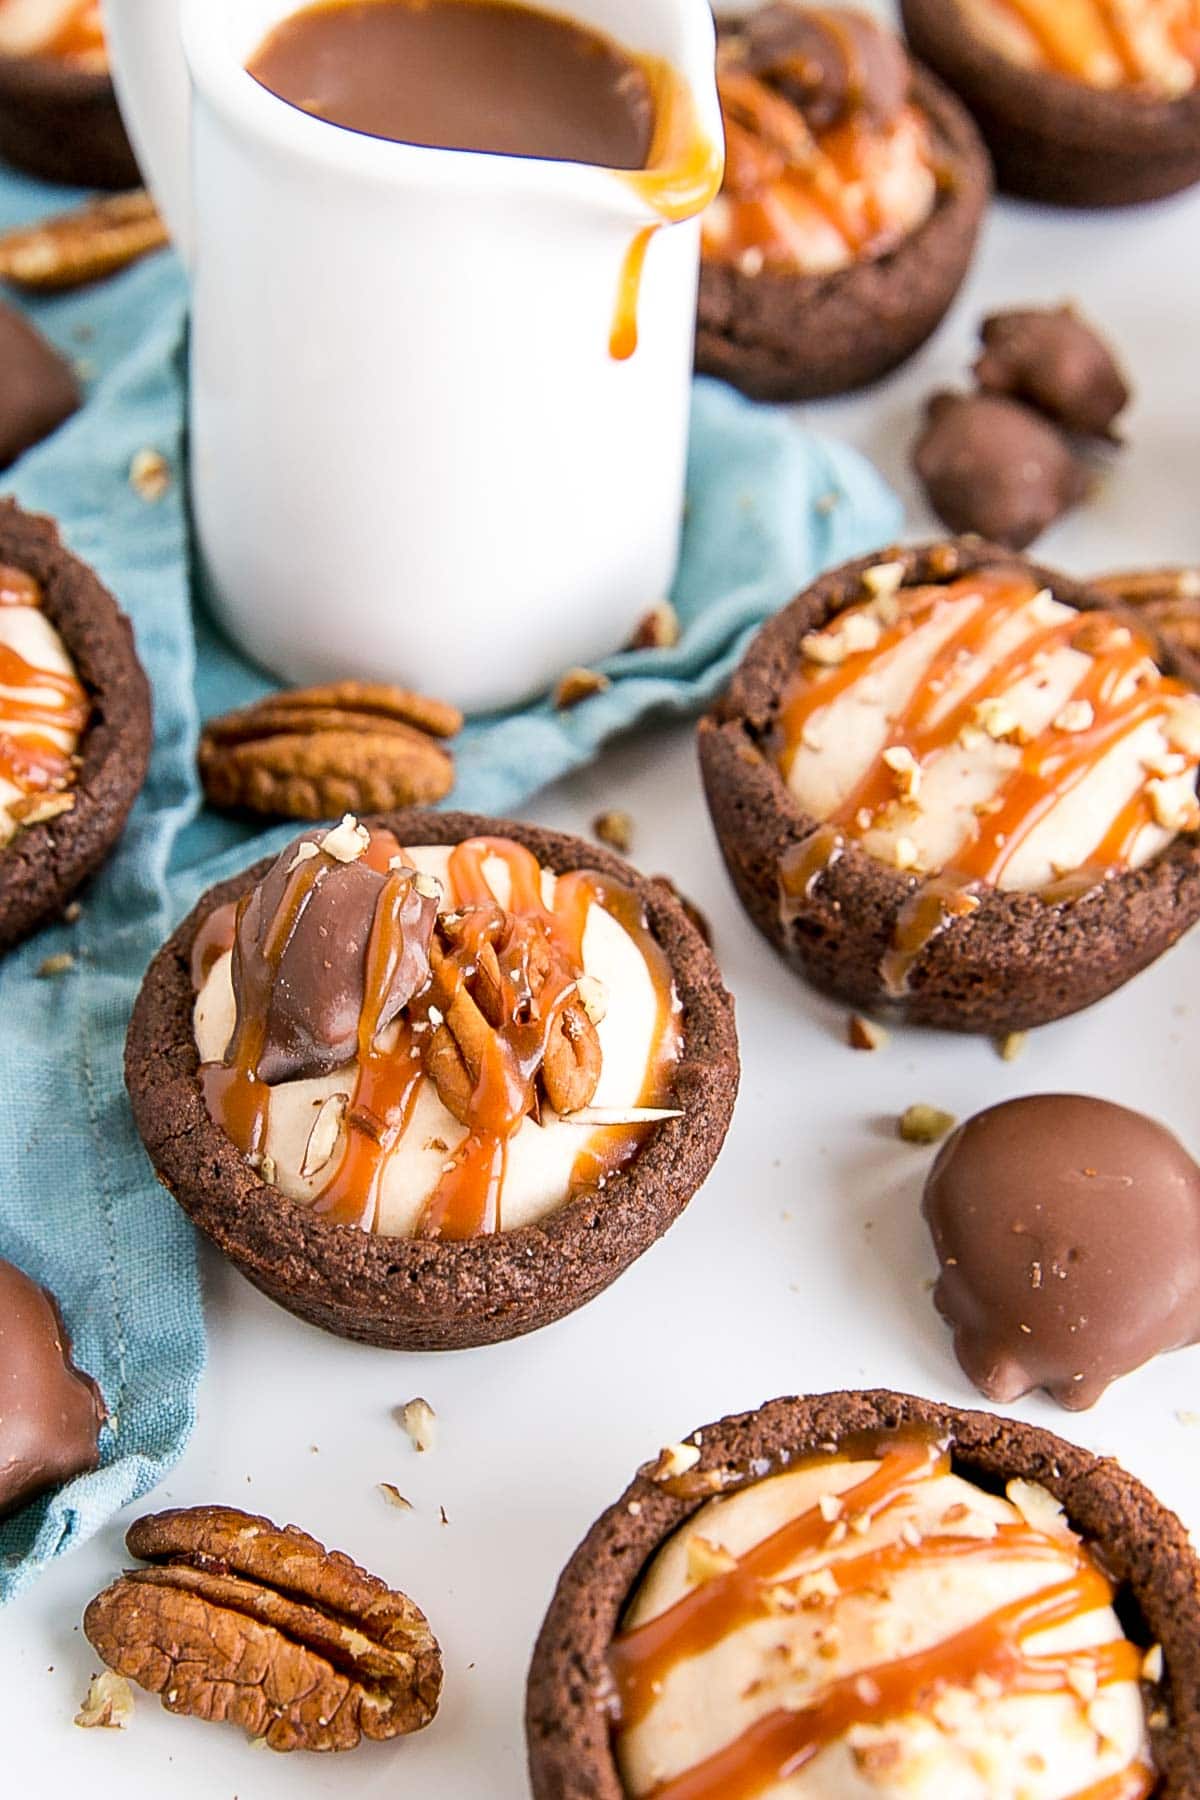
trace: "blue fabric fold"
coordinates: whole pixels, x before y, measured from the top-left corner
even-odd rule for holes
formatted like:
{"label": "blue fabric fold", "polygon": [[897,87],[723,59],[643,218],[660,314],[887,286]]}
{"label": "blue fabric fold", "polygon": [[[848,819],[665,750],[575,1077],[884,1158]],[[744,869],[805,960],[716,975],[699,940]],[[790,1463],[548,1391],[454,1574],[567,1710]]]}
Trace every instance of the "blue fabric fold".
{"label": "blue fabric fold", "polygon": [[[177,263],[164,253],[98,288],[27,307],[45,333],[88,371],[86,409],[0,481],[26,506],[54,514],[70,547],[93,565],[130,614],[155,695],[156,737],[151,776],[118,851],[84,896],[79,923],[53,925],[0,963],[0,1252],[55,1290],[75,1340],[78,1361],[100,1380],[110,1412],[99,1469],[0,1526],[0,1603],[20,1590],[45,1563],[95,1532],[115,1511],[156,1484],[185,1446],[205,1350],[194,1238],[182,1215],[155,1181],[133,1128],[122,1085],[122,1043],[129,1010],[146,964],[183,912],[206,887],[292,835],[202,810],[193,766],[199,719],[266,693],[274,684],[219,635],[195,594],[183,499],[186,297]],[[821,569],[894,539],[903,521],[899,502],[868,463],[849,449],[802,431],[783,411],[754,407],[718,383],[696,382],[682,559],[673,597],[683,634],[672,649],[618,653],[600,666],[611,685],[571,710],[558,713],[549,700],[469,722],[460,742],[453,806],[499,814],[515,812],[537,788],[594,758],[612,737],[658,721],[692,715],[720,691],[756,626]],[[8,176],[0,180],[0,226],[39,217],[71,201],[64,193]],[[162,452],[175,476],[165,497],[149,504],[129,484],[130,464],[143,448]],[[39,973],[47,958],[67,950],[75,966],[51,979]]]}

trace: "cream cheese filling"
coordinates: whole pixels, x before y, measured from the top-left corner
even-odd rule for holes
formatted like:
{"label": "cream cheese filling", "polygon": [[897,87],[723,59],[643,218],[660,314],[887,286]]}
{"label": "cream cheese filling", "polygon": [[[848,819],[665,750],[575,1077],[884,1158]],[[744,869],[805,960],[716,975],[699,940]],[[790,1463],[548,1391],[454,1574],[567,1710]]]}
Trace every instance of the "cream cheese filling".
{"label": "cream cheese filling", "polygon": [[[604,908],[592,903],[583,932],[583,971],[601,984],[606,1010],[597,1027],[603,1058],[599,1084],[590,1108],[622,1113],[638,1106],[659,1054],[659,999],[651,972],[634,939]],[[424,1081],[409,1126],[384,1162],[376,1227],[383,1236],[412,1236],[444,1169],[468,1132],[443,1105],[432,1082]],[[548,1217],[566,1201],[578,1158],[599,1141],[594,1130],[559,1118],[546,1109],[540,1125],[526,1117],[509,1143],[500,1206],[500,1228],[515,1229]],[[273,1184],[299,1203],[315,1204],[337,1166],[344,1138],[340,1135],[327,1158],[314,1168],[306,1160],[316,1121],[333,1096],[349,1097],[355,1089],[359,1066],[355,1060],[326,1077],[282,1083],[272,1089],[264,1154],[274,1163]],[[194,1014],[195,1039],[201,1062],[221,1062],[232,1039],[236,1013],[229,952],[215,962],[197,998]],[[404,849],[407,862],[447,886],[451,849],[430,846]],[[483,866],[484,878],[501,907],[510,899],[510,871],[502,859],[488,855]],[[542,891],[547,906],[553,902],[555,875],[543,870]],[[678,1001],[671,1029],[678,1031]]]}
{"label": "cream cheese filling", "polygon": [[[809,1707],[835,1682],[934,1647],[1008,1604],[1067,1580],[1079,1568],[1076,1541],[1064,1527],[1033,1553],[988,1548],[998,1527],[1023,1523],[1015,1504],[950,1473],[920,1482],[870,1520],[830,1529],[832,1542],[778,1572],[779,1584],[803,1577],[798,1605],[753,1616],[712,1647],[670,1667],[648,1712],[617,1740],[624,1787],[637,1800],[731,1744],[766,1714]],[[1059,1692],[1014,1694],[964,1668],[962,1682],[946,1684],[925,1709],[868,1725],[852,1725],[790,1778],[760,1790],[766,1800],[1063,1800],[1150,1758],[1143,1700],[1136,1680],[1118,1680],[1093,1688],[1085,1678]],[[740,1556],[787,1523],[820,1506],[836,1522],[834,1499],[879,1468],[873,1461],[836,1461],[772,1477],[702,1507],[653,1559],[629,1610],[626,1629],[645,1624],[679,1601],[703,1579],[713,1551]],[[970,1557],[904,1556],[880,1581],[839,1593],[827,1570],[886,1546],[907,1546],[947,1537],[981,1541]],[[1027,1654],[1062,1652],[1118,1640],[1124,1635],[1112,1607],[1102,1604],[1023,1640]],[[696,1539],[705,1553],[697,1568]]]}
{"label": "cream cheese filling", "polygon": [[[13,650],[34,669],[72,678],[76,673],[57,630],[36,606],[0,606],[0,646]],[[72,728],[40,724],[32,726],[15,716],[14,702],[56,710],[67,707],[61,693],[32,683],[19,689],[0,683],[0,735],[17,740],[35,738],[47,741],[69,754],[77,749],[80,734]],[[28,796],[0,771],[0,846],[9,841],[19,826],[10,808]]]}
{"label": "cream cheese filling", "polygon": [[[977,595],[942,601],[867,672],[808,719],[787,771],[788,787],[804,810],[825,821],[845,805],[883,752],[896,720],[927,684],[931,667],[944,644],[986,603]],[[996,884],[1005,891],[1034,891],[1087,864],[1122,810],[1150,780],[1154,780],[1160,817],[1183,816],[1195,798],[1196,768],[1175,749],[1178,730],[1200,722],[1200,698],[1189,695],[1173,700],[1166,718],[1152,717],[1102,755],[1084,779],[1058,799],[1015,851]],[[974,837],[981,811],[999,796],[1022,757],[1016,742],[975,727],[923,761],[919,789],[910,801],[899,796],[861,832],[861,843],[880,860],[924,875],[955,866],[955,858]],[[1032,738],[1071,718],[1066,710],[1091,658],[1066,644],[1048,651],[1032,672],[998,691],[1020,735]],[[947,675],[929,721],[933,727],[1032,633],[1071,617],[1071,609],[1042,592],[991,630],[979,652],[961,655]],[[1142,866],[1171,842],[1176,831],[1148,822],[1134,841],[1129,866]],[[1114,691],[1116,701],[1132,692],[1138,677],[1130,673]]]}

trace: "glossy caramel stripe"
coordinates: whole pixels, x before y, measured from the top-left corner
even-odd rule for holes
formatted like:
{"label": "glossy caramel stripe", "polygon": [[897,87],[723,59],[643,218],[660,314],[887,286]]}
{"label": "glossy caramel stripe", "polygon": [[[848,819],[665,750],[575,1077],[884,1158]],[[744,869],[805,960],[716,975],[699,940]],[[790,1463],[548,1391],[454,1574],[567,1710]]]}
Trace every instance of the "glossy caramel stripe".
{"label": "glossy caramel stripe", "polygon": [[[1078,0],[1067,8],[1058,0],[991,0],[1028,31],[1049,67],[1060,73],[1082,79],[1087,79],[1091,64],[1088,52],[1112,56],[1120,63],[1127,78],[1137,82],[1141,70],[1126,35],[1118,25],[1110,8],[1096,0]],[[1084,24],[1091,27],[1089,39],[1082,39],[1080,29]]]}
{"label": "glossy caramel stripe", "polygon": [[[787,1523],[742,1555],[733,1569],[693,1588],[664,1612],[616,1638],[609,1658],[619,1694],[622,1727],[628,1729],[651,1709],[663,1680],[677,1663],[709,1649],[763,1609],[763,1586],[801,1557],[824,1546],[831,1528],[817,1506]],[[933,1471],[948,1472],[948,1459],[924,1443],[902,1445],[889,1452],[870,1475],[840,1496],[844,1512],[872,1518]]]}
{"label": "glossy caramel stripe", "polygon": [[702,1763],[652,1790],[652,1800],[752,1800],[766,1788],[789,1779],[855,1726],[882,1722],[922,1708],[941,1689],[987,1675],[1000,1683],[1007,1694],[1069,1693],[1068,1675],[1083,1668],[1094,1670],[1099,1686],[1138,1679],[1140,1655],[1131,1643],[1119,1641],[1060,1655],[1036,1656],[1025,1653],[1022,1638],[1068,1622],[1112,1600],[1111,1586],[1097,1570],[1087,1567],[1065,1581],[1003,1607],[932,1648],[861,1672],[832,1684],[814,1704],[799,1711],[778,1710],[763,1717],[738,1738]]}
{"label": "glossy caramel stripe", "polygon": [[646,258],[655,234],[664,226],[698,216],[718,193],[724,170],[724,147],[711,142],[702,131],[693,94],[685,79],[664,59],[646,55],[637,58],[649,82],[654,103],[654,127],[645,169],[619,172],[619,176],[658,217],[658,221],[637,232],[625,255],[618,282],[616,306],[610,334],[610,355],[617,361],[629,360],[637,350],[639,338],[639,302]]}
{"label": "glossy caramel stripe", "polygon": [[[9,645],[0,643],[0,688],[15,690],[0,697],[0,708],[6,718],[18,725],[57,727],[69,731],[80,731],[87,722],[89,709],[86,695],[81,685],[74,677],[39,668],[28,661]],[[22,689],[47,691],[60,697],[61,705],[51,706],[36,700],[24,700],[19,696]]]}

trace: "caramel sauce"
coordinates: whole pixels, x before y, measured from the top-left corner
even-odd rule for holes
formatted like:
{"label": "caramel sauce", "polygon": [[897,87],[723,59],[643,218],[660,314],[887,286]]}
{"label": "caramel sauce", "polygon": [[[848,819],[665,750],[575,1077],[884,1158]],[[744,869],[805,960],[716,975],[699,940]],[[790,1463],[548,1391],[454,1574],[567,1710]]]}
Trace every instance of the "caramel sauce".
{"label": "caramel sauce", "polygon": [[617,302],[610,337],[610,353],[615,361],[628,360],[636,351],[639,339],[639,300],[646,259],[655,236],[665,226],[691,219],[702,213],[719,191],[724,171],[724,148],[703,132],[691,88],[668,62],[644,55],[636,59],[650,85],[654,107],[654,129],[644,168],[623,172],[620,177],[657,216],[658,222],[638,231],[627,250],[619,275]]}
{"label": "caramel sauce", "polygon": [[[5,724],[0,730],[0,779],[16,788],[21,799],[63,790],[71,785],[76,765],[74,754],[62,747],[46,734],[56,729],[77,738],[89,722],[91,706],[83,686],[74,676],[34,666],[12,646],[0,641],[0,714]],[[0,611],[19,606],[41,609],[42,594],[38,583],[24,571],[5,565],[0,566]]]}
{"label": "caramel sauce", "polygon": [[[465,1138],[446,1164],[424,1210],[416,1235],[458,1241],[503,1230],[501,1201],[509,1144],[536,1107],[534,1090],[552,1031],[576,995],[588,915],[595,904],[609,912],[634,940],[650,971],[658,1003],[658,1029],[641,1105],[662,1104],[678,1052],[672,973],[633,893],[589,871],[572,871],[557,877],[552,906],[543,901],[541,866],[529,850],[509,840],[478,838],[456,845],[450,856],[444,911],[458,915],[453,947],[443,955],[436,979],[386,1031],[379,1025],[403,944],[401,910],[411,871],[390,865],[405,854],[391,833],[373,832],[364,859],[387,878],[375,910],[368,946],[357,1046],[357,1076],[346,1110],[343,1151],[313,1206],[331,1222],[378,1230],[381,1185],[388,1158],[407,1130],[426,1075],[423,1058],[425,1039],[474,972],[482,949],[506,926],[500,955],[502,1019],[487,1037]],[[325,861],[320,855],[295,865],[264,949],[270,979],[239,1008],[238,1025],[224,1063],[203,1065],[200,1079],[210,1114],[247,1159],[261,1158],[266,1139],[271,1089],[256,1074],[264,1044],[271,983]],[[650,1127],[638,1124],[590,1133],[573,1172],[568,1196],[599,1187],[637,1153]],[[192,979],[199,991],[220,956],[236,944],[237,925],[250,896],[209,916],[192,946]],[[489,857],[504,862],[512,887],[506,908],[500,909],[484,874]]]}
{"label": "caramel sauce", "polygon": [[[1137,1647],[1124,1639],[1059,1653],[1031,1653],[1023,1641],[1112,1602],[1114,1589],[1083,1545],[1074,1545],[1072,1573],[1053,1585],[1001,1607],[935,1646],[831,1682],[812,1703],[798,1710],[773,1710],[704,1761],[653,1788],[650,1800],[749,1800],[793,1776],[858,1725],[881,1723],[928,1707],[942,1690],[990,1677],[1008,1694],[1069,1694],[1081,1675],[1094,1677],[1097,1686],[1138,1681],[1142,1661]],[[666,1611],[617,1637],[610,1652],[622,1731],[646,1716],[675,1664],[713,1648],[746,1623],[778,1609],[783,1599],[802,1590],[803,1574],[781,1583],[779,1577],[789,1564],[827,1545],[832,1527],[818,1506],[788,1522],[738,1557],[733,1568],[691,1588]],[[1062,1561],[1065,1543],[1024,1523],[1001,1523],[994,1538],[927,1537],[825,1562],[840,1595],[868,1590],[889,1576],[926,1562],[976,1558]],[[923,1483],[949,1472],[949,1457],[935,1445],[920,1440],[895,1446],[868,1477],[839,1495],[842,1517],[876,1518]],[[1155,1788],[1155,1772],[1137,1763],[1091,1788],[1074,1800],[1144,1800]]]}
{"label": "caramel sauce", "polygon": [[813,896],[822,878],[844,853],[845,835],[835,826],[824,824],[787,849],[780,859],[778,873],[781,909],[786,923],[803,912],[806,904]]}
{"label": "caramel sauce", "polygon": [[[1172,702],[1188,692],[1186,685],[1155,672],[1153,682],[1136,683],[1140,670],[1153,666],[1154,645],[1122,619],[1103,613],[1076,613],[1040,626],[1032,623],[1021,640],[948,707],[941,698],[965,659],[982,655],[990,639],[1027,607],[1037,591],[1026,576],[993,569],[937,587],[906,589],[900,611],[872,648],[852,652],[816,677],[803,665],[787,684],[782,695],[776,741],[777,760],[786,778],[815,716],[881,669],[896,649],[946,602],[963,603],[966,615],[935,652],[910,698],[890,720],[886,743],[856,786],[808,843],[842,843],[865,835],[897,796],[895,773],[884,759],[887,751],[906,750],[918,769],[949,750],[983,707],[1035,673],[1040,659],[1066,646],[1087,654],[1088,663],[1069,700],[1090,708],[1090,724],[1072,733],[1051,727],[1017,746],[1014,765],[994,799],[978,814],[973,836],[955,851],[952,866],[925,880],[902,905],[881,974],[892,998],[906,993],[911,971],[933,939],[976,909],[980,890],[997,885],[1028,838],[1119,744],[1150,721],[1166,717]],[[1141,833],[1155,822],[1149,788],[1143,784],[1110,821],[1084,867],[1058,878],[1041,896],[1050,904],[1067,904],[1129,867]],[[781,903],[785,912],[812,895],[804,844],[781,867]]]}
{"label": "caramel sauce", "polygon": [[[1152,77],[1136,36],[1111,0],[1074,0],[1067,6],[1060,0],[988,0],[1026,30],[1044,68],[1083,82],[1096,81],[1098,71],[1116,69],[1123,84],[1138,86]],[[1176,8],[1176,18],[1166,21],[1166,34],[1171,47],[1200,70],[1200,4],[1186,0]]]}
{"label": "caramel sauce", "polygon": [[100,0],[80,0],[78,4],[46,47],[44,54],[64,60],[107,65],[107,51]]}
{"label": "caramel sauce", "polygon": [[[882,132],[852,103],[846,117],[830,128],[814,134],[799,109],[765,81],[728,59],[719,65],[718,82],[728,141],[728,158],[719,223],[705,228],[705,252],[711,259],[738,264],[750,253],[772,266],[794,266],[796,234],[802,234],[805,216],[817,217],[839,237],[849,262],[881,256],[912,228],[913,222],[890,211],[884,201],[886,161],[894,146],[910,138],[917,163],[932,171],[932,149],[925,120],[915,107],[906,108],[898,120]],[[830,14],[826,24],[842,41],[850,80],[862,87],[863,73],[853,36]]]}

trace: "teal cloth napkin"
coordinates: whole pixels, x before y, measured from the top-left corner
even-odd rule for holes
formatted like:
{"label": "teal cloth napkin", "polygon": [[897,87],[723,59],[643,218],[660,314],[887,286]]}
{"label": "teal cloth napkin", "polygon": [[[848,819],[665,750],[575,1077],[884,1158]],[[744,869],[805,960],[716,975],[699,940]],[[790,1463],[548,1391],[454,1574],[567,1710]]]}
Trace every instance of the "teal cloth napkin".
{"label": "teal cloth napkin", "polygon": [[[96,1531],[118,1508],[154,1487],[183,1448],[192,1424],[205,1348],[194,1239],[182,1215],[155,1182],[131,1124],[120,1073],[125,1024],[141,976],[156,948],[203,889],[293,834],[292,825],[266,831],[203,811],[195,783],[194,758],[199,719],[254,698],[274,685],[220,637],[200,603],[192,604],[183,484],[185,292],[175,259],[163,254],[90,291],[29,306],[40,327],[89,374],[85,411],[0,480],[24,505],[56,515],[69,545],[94,566],[130,614],[156,698],[156,744],[150,779],[119,850],[85,895],[79,923],[52,925],[0,964],[0,1251],[58,1293],[82,1363],[101,1383],[110,1411],[101,1468],[0,1526],[0,1603],[20,1590],[41,1566]],[[537,788],[594,757],[606,741],[636,725],[692,714],[721,689],[755,627],[820,569],[893,539],[902,524],[900,505],[872,467],[852,451],[803,432],[781,412],[751,406],[728,388],[706,380],[696,384],[683,555],[673,598],[684,630],[674,649],[619,653],[601,665],[612,685],[567,713],[547,701],[469,722],[458,748],[458,782],[450,804],[494,814],[515,811]],[[47,214],[72,197],[8,176],[0,180],[0,227]],[[166,455],[175,476],[168,494],[153,504],[138,497],[128,481],[132,458],[147,447]],[[47,958],[67,950],[75,965],[53,978],[40,974]]]}

